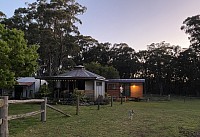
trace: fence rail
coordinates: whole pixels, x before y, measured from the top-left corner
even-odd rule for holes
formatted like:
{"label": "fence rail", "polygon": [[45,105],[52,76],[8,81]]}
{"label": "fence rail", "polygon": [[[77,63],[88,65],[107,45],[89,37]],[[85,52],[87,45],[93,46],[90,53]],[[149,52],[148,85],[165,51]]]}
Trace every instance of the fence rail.
{"label": "fence rail", "polygon": [[38,110],[40,111],[36,111],[23,114],[14,115],[8,116],[8,120],[12,120],[22,118],[33,116],[41,113],[45,111],[43,110]]}
{"label": "fence rail", "polygon": [[44,102],[44,99],[31,99],[29,100],[8,100],[8,103],[11,104],[15,104],[28,103],[40,103]]}
{"label": "fence rail", "polygon": [[[1,125],[0,133],[0,137],[8,137],[9,135],[8,125],[8,121],[11,120],[22,118],[33,116],[39,114],[41,114],[41,121],[44,122],[46,121],[46,108],[48,107],[60,113],[65,115],[66,116],[70,117],[72,115],[67,114],[59,109],[56,108],[48,104],[47,103],[47,98],[42,99],[38,99],[22,100],[8,100],[8,96],[5,96],[0,99],[0,127]],[[8,104],[20,104],[22,103],[41,103],[41,109],[37,111],[29,112],[24,114],[20,114],[8,116]]]}
{"label": "fence rail", "polygon": [[[41,114],[41,121],[44,122],[46,121],[46,110],[47,98],[42,99],[38,99],[22,100],[8,100],[8,96],[4,96],[4,98],[3,96],[1,100],[0,98],[0,127],[1,125],[0,133],[0,137],[8,137],[9,135],[8,125],[8,121],[11,120],[22,118],[23,118],[36,115],[39,114]],[[14,115],[8,116],[8,104],[20,104],[22,103],[41,103],[41,108],[40,110],[27,113],[23,114]]]}
{"label": "fence rail", "polygon": [[56,108],[48,104],[46,104],[46,106],[64,115],[68,117],[71,117],[71,115],[67,114],[59,109]]}

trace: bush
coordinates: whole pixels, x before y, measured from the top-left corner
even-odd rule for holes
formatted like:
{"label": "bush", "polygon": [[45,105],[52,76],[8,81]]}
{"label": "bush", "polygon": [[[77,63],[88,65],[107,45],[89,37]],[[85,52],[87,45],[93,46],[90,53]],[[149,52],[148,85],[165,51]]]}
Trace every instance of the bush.
{"label": "bush", "polygon": [[104,96],[100,95],[95,102],[96,106],[97,105],[99,101],[100,105],[108,105],[110,103],[110,99],[108,97],[104,98],[102,97]]}
{"label": "bush", "polygon": [[39,98],[46,97],[51,93],[48,87],[48,85],[44,84],[45,85],[41,85],[41,86],[38,93],[35,95],[38,96]]}
{"label": "bush", "polygon": [[77,89],[74,89],[74,91],[71,95],[71,100],[72,98],[71,102],[72,100],[72,104],[76,104],[77,98],[79,96],[80,103],[87,102],[87,96],[82,92]]}

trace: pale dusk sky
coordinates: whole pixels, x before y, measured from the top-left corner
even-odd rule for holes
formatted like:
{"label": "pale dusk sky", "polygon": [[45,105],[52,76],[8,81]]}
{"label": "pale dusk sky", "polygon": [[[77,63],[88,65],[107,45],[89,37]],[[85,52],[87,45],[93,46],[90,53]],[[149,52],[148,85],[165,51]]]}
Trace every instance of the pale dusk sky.
{"label": "pale dusk sky", "polygon": [[[121,42],[126,43],[130,46],[137,51],[140,50],[146,49],[146,46],[152,43],[158,43],[162,41],[166,41],[172,45],[178,45],[184,48],[189,46],[189,41],[186,34],[180,28],[184,20],[188,17],[200,14],[200,0],[77,0],[80,4],[87,7],[87,11],[79,17],[83,24],[79,26],[80,34],[91,36],[100,42],[121,43]],[[0,11],[4,12],[8,17],[12,17],[14,10],[20,7],[26,7],[25,2],[31,3],[37,0],[0,0]]]}

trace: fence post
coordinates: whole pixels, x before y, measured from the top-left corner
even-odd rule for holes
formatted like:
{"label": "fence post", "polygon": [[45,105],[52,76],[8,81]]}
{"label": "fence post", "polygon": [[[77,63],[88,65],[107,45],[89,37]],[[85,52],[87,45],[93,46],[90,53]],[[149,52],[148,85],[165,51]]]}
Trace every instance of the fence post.
{"label": "fence post", "polygon": [[98,107],[97,109],[100,110],[100,97],[99,95],[97,101],[98,105],[97,103]]}
{"label": "fence post", "polygon": [[0,110],[0,118],[2,119],[2,123],[0,132],[0,136],[3,137],[8,137],[9,136],[8,125],[8,96],[5,96],[3,97],[4,103],[3,107],[0,108],[1,112]]}
{"label": "fence post", "polygon": [[113,105],[113,96],[111,96],[111,108]]}
{"label": "fence post", "polygon": [[79,96],[78,94],[77,98],[76,111],[76,115],[79,115]]}
{"label": "fence post", "polygon": [[41,110],[44,112],[41,112],[41,120],[42,122],[46,122],[46,107],[47,101],[47,97],[45,97],[44,100],[45,101],[41,103]]}

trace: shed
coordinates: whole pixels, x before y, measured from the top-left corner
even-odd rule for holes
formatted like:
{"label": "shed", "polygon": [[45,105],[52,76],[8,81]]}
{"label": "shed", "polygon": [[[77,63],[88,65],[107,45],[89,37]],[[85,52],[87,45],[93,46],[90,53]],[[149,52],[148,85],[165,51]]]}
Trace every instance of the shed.
{"label": "shed", "polygon": [[79,90],[79,91],[84,93],[87,97],[94,99],[97,99],[99,95],[103,95],[101,96],[105,97],[105,78],[101,76],[87,70],[86,70],[84,66],[80,65],[74,67],[74,69],[65,73],[55,76],[48,76],[40,77],[40,79],[51,80],[49,81],[54,81],[54,90],[57,90],[57,95],[56,93],[57,98],[63,97],[68,95],[74,92],[75,89]]}
{"label": "shed", "polygon": [[120,97],[121,93],[120,92],[120,87],[122,87],[123,91],[122,90],[122,95],[128,97],[135,98],[139,98],[143,97],[144,89],[144,87],[145,79],[108,79],[106,83],[107,83],[107,93],[112,96],[119,97]]}
{"label": "shed", "polygon": [[14,91],[12,95],[12,97],[16,98],[14,99],[29,98],[33,98],[35,97],[35,93],[39,91],[40,85],[43,85],[44,83],[48,83],[47,82],[43,80],[41,82],[40,79],[36,79],[33,77],[22,77],[17,79],[17,83],[14,87]]}

